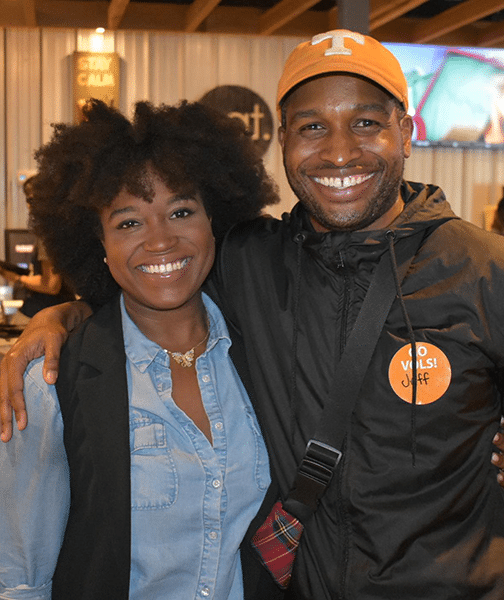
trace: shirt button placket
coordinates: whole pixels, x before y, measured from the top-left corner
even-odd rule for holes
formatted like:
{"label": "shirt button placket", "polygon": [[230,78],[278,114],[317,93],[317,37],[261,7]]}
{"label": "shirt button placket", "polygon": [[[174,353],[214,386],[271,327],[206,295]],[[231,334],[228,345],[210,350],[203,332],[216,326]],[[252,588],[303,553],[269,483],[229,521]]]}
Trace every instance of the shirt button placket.
{"label": "shirt button placket", "polygon": [[206,598],[214,598],[216,581],[218,569],[220,552],[220,544],[221,538],[219,530],[220,524],[221,498],[223,491],[223,478],[218,466],[214,463],[212,468],[213,474],[207,482],[207,493],[205,494],[204,509],[204,515],[206,532],[201,563],[199,596]]}
{"label": "shirt button placket", "polygon": [[213,427],[214,448],[211,463],[207,464],[209,471],[209,478],[207,482],[207,489],[204,502],[204,515],[206,534],[206,538],[204,542],[199,584],[199,595],[203,598],[211,598],[218,600],[215,596],[216,592],[216,584],[222,538],[220,530],[221,520],[221,502],[224,489],[224,474],[225,470],[220,467],[216,449],[222,449],[223,445],[222,438],[224,427],[224,422],[215,398],[215,392],[209,370],[209,366],[205,356],[202,356],[197,368],[201,392],[208,400],[210,413],[209,417]]}

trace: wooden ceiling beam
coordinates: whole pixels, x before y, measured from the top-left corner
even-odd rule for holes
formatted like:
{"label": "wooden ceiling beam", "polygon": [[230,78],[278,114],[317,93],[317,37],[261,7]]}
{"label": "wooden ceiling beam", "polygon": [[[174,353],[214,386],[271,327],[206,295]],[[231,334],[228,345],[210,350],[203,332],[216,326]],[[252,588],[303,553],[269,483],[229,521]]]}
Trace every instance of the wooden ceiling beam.
{"label": "wooden ceiling beam", "polygon": [[[407,34],[423,22],[420,18],[403,17],[391,22],[390,22],[373,31],[372,34],[376,39],[384,43],[401,43],[412,44],[417,43]],[[458,29],[443,35],[436,39],[436,44],[457,47],[464,46],[473,47],[477,47],[481,29],[475,24],[471,24]]]}
{"label": "wooden ceiling beam", "polygon": [[287,23],[297,17],[317,4],[319,0],[281,0],[280,2],[262,14],[259,20],[259,34],[266,35],[270,35]]}
{"label": "wooden ceiling beam", "polygon": [[[121,28],[127,30],[150,30],[176,32],[183,32],[186,24],[187,6],[171,4],[161,5],[159,3],[147,2],[130,2],[129,7],[121,24]],[[51,0],[55,2],[61,2],[65,0]],[[72,3],[78,0],[71,0]]]}
{"label": "wooden ceiling beam", "polygon": [[107,15],[107,28],[110,30],[116,30],[120,25],[125,13],[129,3],[129,0],[111,0],[108,8]]}
{"label": "wooden ceiling beam", "polygon": [[[281,0],[272,8],[266,11],[256,8],[219,6],[219,0],[194,0],[191,5],[153,2],[139,2],[124,0],[23,0],[15,3],[10,0],[0,0],[0,27],[24,26],[39,27],[93,28],[106,24],[112,31],[120,28],[126,30],[136,29],[185,32],[194,31],[217,33],[293,35],[308,38],[317,33],[338,27],[337,8],[333,8],[326,12],[310,10],[318,0]],[[372,35],[383,42],[415,43],[428,43],[435,38],[435,43],[455,46],[502,47],[504,43],[504,23],[481,22],[483,17],[504,9],[504,0],[467,0],[429,20],[403,16],[427,0],[370,0],[370,15]]]}
{"label": "wooden ceiling beam", "polygon": [[[204,31],[208,33],[228,33],[237,34],[258,35],[259,29],[259,21],[264,11],[252,8],[224,6],[219,6],[204,22]],[[303,37],[307,39],[323,31],[336,28],[336,25],[330,24],[328,12],[319,11],[308,11],[291,20],[275,32],[275,35]]]}
{"label": "wooden ceiling beam", "polygon": [[23,12],[26,24],[29,27],[33,27],[37,26],[36,14],[35,5],[35,0],[23,0]]}
{"label": "wooden ceiling beam", "polygon": [[415,43],[425,43],[438,38],[445,34],[469,24],[482,19],[487,16],[497,12],[504,8],[504,0],[467,0],[451,8],[428,20],[424,23],[418,26],[412,33],[412,38]]}
{"label": "wooden ceiling beam", "polygon": [[504,41],[504,23],[498,22],[490,25],[483,30],[481,30],[478,37],[477,46],[484,47],[490,47],[502,44]]}
{"label": "wooden ceiling beam", "polygon": [[338,8],[336,6],[332,8],[327,12],[327,24],[328,22],[327,28],[328,32],[330,30],[336,29],[338,28],[339,20]]}
{"label": "wooden ceiling beam", "polygon": [[425,3],[428,0],[371,0],[370,5],[370,29],[371,31],[400,17],[412,10]]}
{"label": "wooden ceiling beam", "polygon": [[436,39],[435,44],[443,46],[460,47],[464,46],[469,47],[475,47],[478,45],[479,33],[479,27],[475,24],[469,24],[455,30],[448,32]]}
{"label": "wooden ceiling beam", "polygon": [[194,0],[190,6],[187,13],[185,31],[188,32],[195,32],[201,24],[215,8],[220,2],[220,0]]}

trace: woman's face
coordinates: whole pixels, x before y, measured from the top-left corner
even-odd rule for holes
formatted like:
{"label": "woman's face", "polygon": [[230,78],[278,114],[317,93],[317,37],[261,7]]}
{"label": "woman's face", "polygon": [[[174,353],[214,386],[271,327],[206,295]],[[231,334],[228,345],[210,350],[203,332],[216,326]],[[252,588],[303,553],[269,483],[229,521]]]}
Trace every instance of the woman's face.
{"label": "woman's face", "polygon": [[112,202],[110,206],[102,210],[100,217],[103,233],[103,242],[110,272],[123,291],[126,306],[132,318],[143,315],[148,316],[153,311],[178,309],[199,302],[201,287],[213,264],[215,252],[215,245],[210,222],[201,199],[198,194],[189,196],[173,193],[156,175],[152,173],[153,202],[132,195],[123,189]]}

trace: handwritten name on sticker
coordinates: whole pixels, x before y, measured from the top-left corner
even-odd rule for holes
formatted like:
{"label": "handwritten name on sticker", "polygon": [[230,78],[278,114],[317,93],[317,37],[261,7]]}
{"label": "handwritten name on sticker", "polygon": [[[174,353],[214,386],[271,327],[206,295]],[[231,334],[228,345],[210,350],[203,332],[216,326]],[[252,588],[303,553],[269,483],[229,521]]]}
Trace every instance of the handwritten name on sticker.
{"label": "handwritten name on sticker", "polygon": [[[422,405],[435,402],[447,391],[451,381],[451,365],[445,353],[434,345],[429,343],[417,343],[416,347],[417,359],[417,404]],[[411,345],[407,344],[398,350],[391,360],[389,368],[389,381],[393,390],[402,400],[411,403],[413,390],[413,370]]]}

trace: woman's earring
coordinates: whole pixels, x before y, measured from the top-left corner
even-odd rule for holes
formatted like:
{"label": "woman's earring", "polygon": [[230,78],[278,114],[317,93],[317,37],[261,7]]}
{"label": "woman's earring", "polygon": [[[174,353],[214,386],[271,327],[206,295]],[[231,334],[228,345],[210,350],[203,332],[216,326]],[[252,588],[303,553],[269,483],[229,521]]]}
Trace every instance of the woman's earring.
{"label": "woman's earring", "polygon": [[103,259],[103,262],[106,264],[108,264],[106,255]]}

